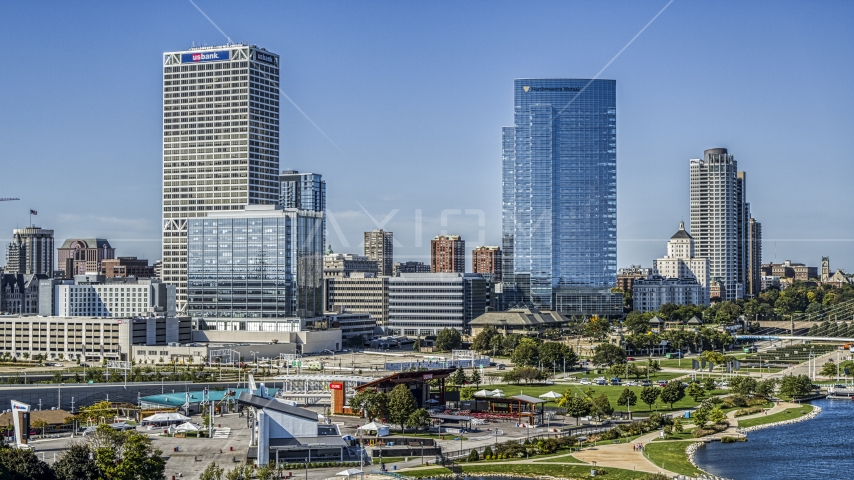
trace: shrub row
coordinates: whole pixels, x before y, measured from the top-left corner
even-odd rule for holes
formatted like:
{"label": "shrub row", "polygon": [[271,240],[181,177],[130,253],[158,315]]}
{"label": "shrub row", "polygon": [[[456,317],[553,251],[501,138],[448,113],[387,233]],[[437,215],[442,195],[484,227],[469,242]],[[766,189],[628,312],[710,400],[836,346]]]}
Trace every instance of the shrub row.
{"label": "shrub row", "polygon": [[[339,462],[310,462],[307,468],[319,468],[342,467],[359,467],[361,463],[357,462]],[[306,468],[306,463],[303,462],[299,463],[282,463],[282,468],[286,470],[292,469],[293,470]]]}
{"label": "shrub row", "polygon": [[762,408],[758,407],[749,407],[751,408],[746,408],[738,410],[734,413],[734,416],[737,417],[758,413],[762,411]]}

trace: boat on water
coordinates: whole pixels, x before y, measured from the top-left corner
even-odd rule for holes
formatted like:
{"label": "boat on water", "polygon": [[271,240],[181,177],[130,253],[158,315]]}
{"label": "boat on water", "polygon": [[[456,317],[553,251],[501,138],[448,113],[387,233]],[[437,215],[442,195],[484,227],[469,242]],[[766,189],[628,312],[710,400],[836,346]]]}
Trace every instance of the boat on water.
{"label": "boat on water", "polygon": [[828,393],[827,398],[832,399],[843,399],[847,400],[849,399],[854,400],[854,385],[850,385],[836,384],[828,388]]}

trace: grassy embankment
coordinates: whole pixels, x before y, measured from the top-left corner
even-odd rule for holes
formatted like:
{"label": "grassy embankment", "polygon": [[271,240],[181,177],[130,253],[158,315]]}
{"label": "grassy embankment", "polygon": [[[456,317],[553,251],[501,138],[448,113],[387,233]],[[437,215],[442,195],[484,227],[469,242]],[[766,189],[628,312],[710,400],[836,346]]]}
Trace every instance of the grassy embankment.
{"label": "grassy embankment", "polygon": [[[479,465],[462,465],[463,473],[489,474],[488,473],[512,474],[530,476],[550,476],[562,478],[572,478],[585,479],[590,478],[591,467],[587,465],[573,465],[563,464],[559,465],[533,464],[483,464]],[[609,480],[640,480],[647,476],[647,473],[607,467],[596,467],[597,477],[602,475]],[[443,468],[431,468],[407,470],[400,472],[409,477],[420,478],[451,474],[450,470]]]}
{"label": "grassy embankment", "polygon": [[812,405],[805,404],[800,407],[790,408],[778,413],[751,418],[738,421],[738,427],[744,428],[789,420],[800,417],[809,413],[813,410]]}
{"label": "grassy embankment", "polygon": [[644,448],[644,453],[653,464],[665,470],[684,475],[692,476],[696,476],[703,473],[691,464],[685,453],[686,448],[693,442],[674,441],[676,442],[664,442],[648,443]]}
{"label": "grassy embankment", "polygon": [[[592,389],[594,397],[605,394],[614,410],[624,412],[628,410],[626,406],[620,406],[616,403],[624,389],[629,388],[637,395],[637,404],[630,410],[639,415],[647,415],[651,409],[639,399],[642,387],[610,386],[580,385],[576,384],[563,385],[559,384],[549,385],[519,385],[499,384],[486,387],[491,390],[498,389],[503,390],[506,397],[521,394],[536,397],[549,391],[554,391],[562,394],[567,390],[579,396],[584,396],[588,389]],[[683,399],[673,404],[673,408],[668,404],[662,403],[660,399],[656,402],[651,411],[666,412],[696,407],[699,403],[686,395]],[[714,395],[728,393],[724,390],[717,390],[710,393]],[[546,406],[557,406],[556,401],[549,401]],[[660,372],[657,378],[663,378],[665,374]]]}

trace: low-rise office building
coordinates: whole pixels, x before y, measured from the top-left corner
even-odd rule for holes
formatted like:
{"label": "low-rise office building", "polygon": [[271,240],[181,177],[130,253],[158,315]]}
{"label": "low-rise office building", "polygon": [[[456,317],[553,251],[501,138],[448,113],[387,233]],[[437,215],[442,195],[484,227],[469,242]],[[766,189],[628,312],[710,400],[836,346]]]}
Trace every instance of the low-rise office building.
{"label": "low-rise office building", "polygon": [[486,307],[488,283],[480,274],[454,273],[425,273],[423,274],[402,274],[398,277],[391,277],[388,281],[388,324],[385,332],[391,335],[420,336],[436,335],[446,328],[454,328],[461,332],[468,332],[470,321],[485,312]]}
{"label": "low-rise office building", "polygon": [[107,278],[123,277],[152,278],[156,277],[155,266],[148,265],[148,260],[131,256],[129,257],[120,257],[113,259],[102,260],[101,265],[100,273]]}
{"label": "low-rise office building", "polygon": [[693,278],[667,278],[654,275],[644,279],[634,281],[632,292],[634,310],[642,312],[657,311],[665,304],[670,303],[678,305],[705,305],[705,289]]}
{"label": "low-rise office building", "polygon": [[380,326],[386,326],[388,319],[388,289],[389,277],[376,276],[375,274],[354,272],[347,277],[331,277],[326,279],[325,298],[326,311],[337,311],[342,309],[354,313],[368,313]]}
{"label": "low-rise office building", "polygon": [[0,321],[0,351],[20,358],[26,353],[29,358],[40,354],[49,359],[77,359],[98,362],[105,360],[130,360],[132,345],[167,345],[171,343],[189,342],[191,338],[191,323],[189,318],[179,318],[151,317],[122,319],[91,317],[81,317],[1,316]]}
{"label": "low-rise office building", "polygon": [[776,276],[782,278],[788,278],[797,281],[810,281],[808,280],[819,278],[817,267],[810,267],[801,263],[793,263],[787,259],[783,263],[779,264],[770,263],[761,265],[762,276]]}
{"label": "low-rise office building", "polygon": [[337,328],[341,330],[342,340],[346,341],[360,336],[364,339],[369,339],[373,337],[377,326],[377,323],[369,313],[357,313],[346,311],[337,312],[327,312],[323,315],[327,325],[331,328]]}
{"label": "low-rise office building", "polygon": [[64,317],[85,316],[121,318],[155,315],[175,317],[176,313],[175,287],[152,278],[140,279],[129,277],[107,278],[103,275],[87,274],[75,276],[73,280],[51,279],[42,279],[39,283],[39,315]]}
{"label": "low-rise office building", "polygon": [[550,329],[561,329],[570,322],[569,318],[557,312],[525,307],[526,308],[515,308],[498,312],[487,312],[479,316],[470,322],[471,336],[476,336],[488,327],[496,328],[502,335],[514,334],[531,335],[536,336]]}

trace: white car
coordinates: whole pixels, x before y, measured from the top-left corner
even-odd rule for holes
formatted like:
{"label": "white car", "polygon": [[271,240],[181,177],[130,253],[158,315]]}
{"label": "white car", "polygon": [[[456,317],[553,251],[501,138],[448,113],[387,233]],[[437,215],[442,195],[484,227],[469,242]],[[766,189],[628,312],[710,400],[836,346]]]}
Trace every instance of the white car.
{"label": "white car", "polygon": [[625,384],[628,386],[638,386],[638,382],[634,381],[631,381]]}
{"label": "white car", "polygon": [[585,378],[582,378],[580,382],[581,385],[591,385],[592,383],[589,379]]}

